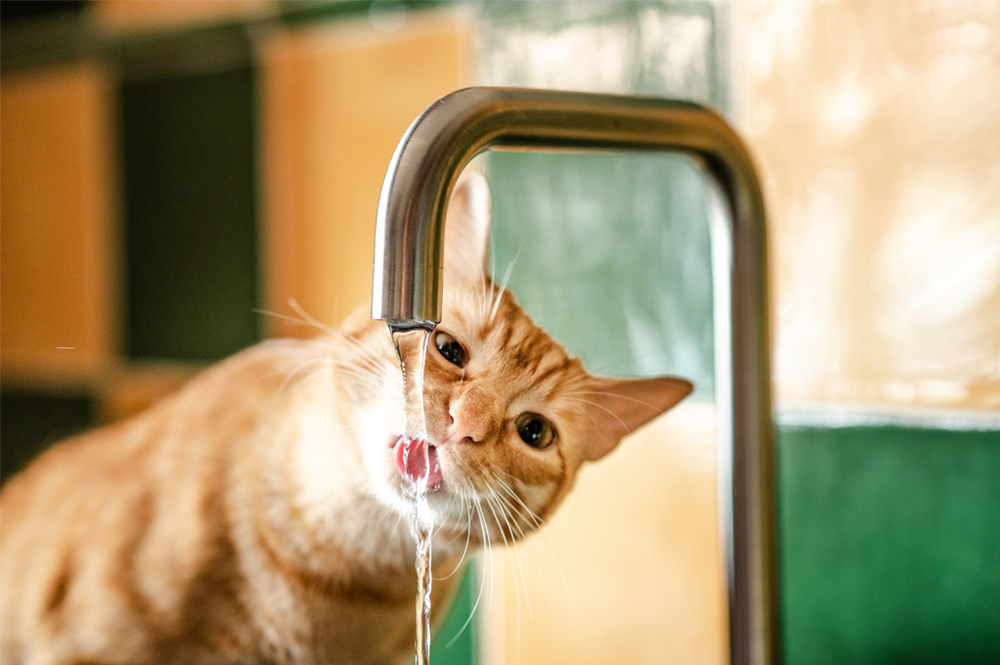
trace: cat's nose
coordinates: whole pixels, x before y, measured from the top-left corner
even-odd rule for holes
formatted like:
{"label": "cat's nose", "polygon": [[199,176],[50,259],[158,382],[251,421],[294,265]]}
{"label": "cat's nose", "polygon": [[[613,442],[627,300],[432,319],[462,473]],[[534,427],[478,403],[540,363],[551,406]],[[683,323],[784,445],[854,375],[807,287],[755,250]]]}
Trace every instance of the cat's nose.
{"label": "cat's nose", "polygon": [[448,420],[446,441],[458,443],[463,442],[482,443],[487,439],[497,420],[494,413],[494,399],[473,389],[468,389],[448,405]]}
{"label": "cat's nose", "polygon": [[449,408],[447,437],[447,441],[458,443],[482,443],[488,434],[489,426],[486,419],[480,414],[475,413],[475,409],[468,409],[459,404],[454,404]]}

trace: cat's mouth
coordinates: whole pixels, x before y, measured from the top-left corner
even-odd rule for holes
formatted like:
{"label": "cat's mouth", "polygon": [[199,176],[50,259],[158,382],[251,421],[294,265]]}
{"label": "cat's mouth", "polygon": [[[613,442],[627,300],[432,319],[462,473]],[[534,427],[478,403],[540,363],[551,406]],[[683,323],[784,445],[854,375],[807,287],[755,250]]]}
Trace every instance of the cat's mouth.
{"label": "cat's mouth", "polygon": [[[444,480],[436,446],[424,440],[412,439],[407,447],[402,437],[394,444],[393,455],[396,469],[402,477],[411,483],[415,483],[427,474],[427,489],[434,490],[439,488]],[[426,469],[429,463],[429,471]]]}

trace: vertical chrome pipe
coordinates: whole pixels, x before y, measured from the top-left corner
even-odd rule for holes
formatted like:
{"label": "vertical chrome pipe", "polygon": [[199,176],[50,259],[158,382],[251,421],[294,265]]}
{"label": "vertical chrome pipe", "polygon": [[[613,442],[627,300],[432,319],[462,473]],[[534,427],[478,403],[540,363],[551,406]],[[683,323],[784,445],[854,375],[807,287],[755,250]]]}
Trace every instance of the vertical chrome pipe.
{"label": "vertical chrome pipe", "polygon": [[774,490],[767,297],[765,215],[759,184],[749,156],[738,137],[720,116],[697,104],[636,97],[505,88],[470,88],[450,94],[431,105],[408,129],[394,153],[384,180],[378,204],[373,281],[372,317],[403,326],[440,321],[444,225],[450,194],[461,171],[474,156],[485,150],[586,151],[676,151],[691,155],[713,182],[728,214],[712,222],[712,247],[715,302],[717,398],[719,417],[719,513],[728,582],[730,652],[732,664],[763,665],[779,662],[774,512]]}

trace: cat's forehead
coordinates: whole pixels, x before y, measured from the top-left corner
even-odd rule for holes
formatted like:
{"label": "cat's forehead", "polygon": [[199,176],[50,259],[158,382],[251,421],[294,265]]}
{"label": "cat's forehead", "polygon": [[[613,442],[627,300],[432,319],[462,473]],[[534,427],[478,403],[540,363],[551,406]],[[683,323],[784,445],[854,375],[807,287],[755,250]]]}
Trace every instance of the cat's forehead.
{"label": "cat's forehead", "polygon": [[496,363],[496,369],[514,370],[529,375],[534,384],[553,387],[557,384],[584,380],[587,376],[579,361],[573,358],[523,311],[509,292],[492,287],[485,298],[473,291],[453,293],[446,301],[442,324],[464,338],[462,342],[470,346],[482,358]]}

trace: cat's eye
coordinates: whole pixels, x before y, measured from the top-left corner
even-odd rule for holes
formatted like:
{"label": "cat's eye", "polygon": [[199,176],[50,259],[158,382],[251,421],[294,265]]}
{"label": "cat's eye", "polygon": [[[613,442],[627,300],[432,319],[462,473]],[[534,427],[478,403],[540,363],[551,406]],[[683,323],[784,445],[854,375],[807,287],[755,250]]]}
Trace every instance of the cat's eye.
{"label": "cat's eye", "polygon": [[467,361],[467,354],[465,348],[449,334],[439,330],[435,335],[434,341],[436,347],[442,356],[451,363],[460,368],[464,367]]}
{"label": "cat's eye", "polygon": [[515,424],[519,437],[527,444],[537,449],[545,449],[553,443],[555,436],[555,430],[552,424],[545,418],[538,414],[527,412],[516,417]]}

